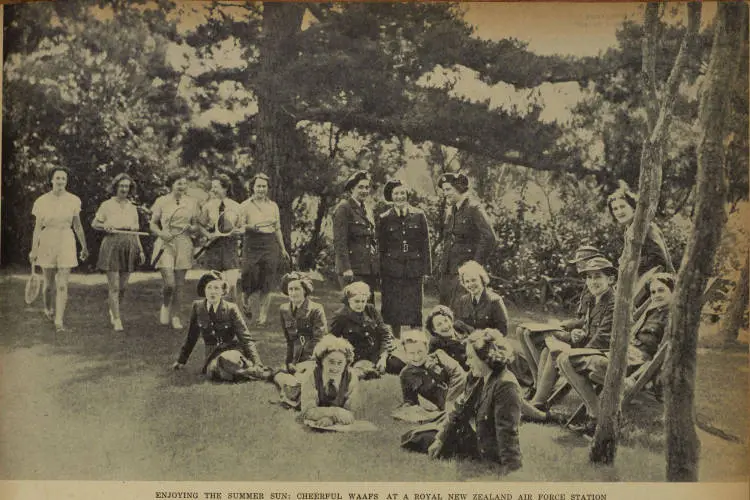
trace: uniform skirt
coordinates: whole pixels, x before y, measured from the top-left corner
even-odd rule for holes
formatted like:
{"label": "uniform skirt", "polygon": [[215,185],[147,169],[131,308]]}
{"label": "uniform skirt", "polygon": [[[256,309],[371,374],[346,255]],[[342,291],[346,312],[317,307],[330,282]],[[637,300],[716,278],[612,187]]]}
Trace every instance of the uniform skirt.
{"label": "uniform skirt", "polygon": [[47,227],[42,230],[39,237],[39,245],[37,251],[37,264],[43,268],[72,268],[78,266],[75,238],[72,228],[68,227],[63,228]]}
{"label": "uniform skirt", "polygon": [[249,294],[257,291],[267,293],[277,286],[280,260],[280,251],[275,234],[255,233],[246,233],[243,239],[242,254],[242,286],[244,293]]}
{"label": "uniform skirt", "polygon": [[384,322],[390,325],[403,325],[422,326],[423,293],[423,277],[409,278],[401,278],[381,276],[382,307],[381,311]]}
{"label": "uniform skirt", "polygon": [[103,271],[110,272],[132,272],[135,270],[136,262],[140,252],[137,235],[127,234],[108,234],[103,238],[100,248],[97,263],[97,268]]}
{"label": "uniform skirt", "polygon": [[226,236],[218,239],[211,245],[199,259],[201,267],[212,270],[223,271],[240,268],[238,245],[238,239],[232,236]]}

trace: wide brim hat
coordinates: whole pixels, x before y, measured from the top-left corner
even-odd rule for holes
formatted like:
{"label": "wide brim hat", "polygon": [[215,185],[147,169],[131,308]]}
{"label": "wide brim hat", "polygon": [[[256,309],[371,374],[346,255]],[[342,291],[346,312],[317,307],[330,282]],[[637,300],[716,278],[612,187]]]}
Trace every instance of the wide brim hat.
{"label": "wide brim hat", "polygon": [[586,272],[597,271],[610,270],[615,271],[616,269],[614,265],[607,259],[603,257],[595,257],[588,260],[582,262],[578,268],[578,272],[582,274]]}
{"label": "wide brim hat", "polygon": [[448,183],[450,184],[459,191],[465,192],[468,188],[469,184],[469,179],[465,174],[461,173],[446,173],[439,176],[437,184],[440,188],[443,184]]}
{"label": "wide brim hat", "polygon": [[404,184],[401,180],[396,179],[387,181],[384,187],[383,191],[383,195],[386,202],[392,202],[392,193],[395,188],[400,186],[404,186]]}
{"label": "wide brim hat", "polygon": [[313,292],[314,288],[312,281],[309,277],[297,271],[293,271],[284,275],[281,279],[280,287],[283,294],[288,296],[288,285],[293,281],[299,281],[306,292],[306,295],[309,295]]}
{"label": "wide brim hat", "polygon": [[582,246],[575,250],[574,258],[568,261],[569,264],[577,264],[595,257],[605,257],[596,247],[590,246]]}
{"label": "wide brim hat", "polygon": [[201,298],[205,298],[205,289],[208,283],[215,280],[220,280],[226,284],[223,274],[217,271],[211,271],[201,276],[197,284],[197,295]]}
{"label": "wide brim hat", "polygon": [[369,172],[361,170],[354,173],[349,177],[344,185],[344,191],[351,191],[357,184],[363,180],[371,178]]}

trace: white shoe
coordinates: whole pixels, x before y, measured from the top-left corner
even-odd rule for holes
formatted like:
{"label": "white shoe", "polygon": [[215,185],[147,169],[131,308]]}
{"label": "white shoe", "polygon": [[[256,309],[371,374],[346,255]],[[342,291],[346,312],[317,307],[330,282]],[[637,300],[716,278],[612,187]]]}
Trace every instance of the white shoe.
{"label": "white shoe", "polygon": [[173,329],[181,330],[183,327],[179,318],[175,316],[176,317],[172,317],[171,324]]}
{"label": "white shoe", "polygon": [[119,332],[123,331],[124,329],[122,323],[120,319],[113,319],[113,323],[114,331]]}
{"label": "white shoe", "polygon": [[161,325],[168,325],[169,323],[169,310],[166,306],[162,305],[160,311],[160,317],[159,321]]}

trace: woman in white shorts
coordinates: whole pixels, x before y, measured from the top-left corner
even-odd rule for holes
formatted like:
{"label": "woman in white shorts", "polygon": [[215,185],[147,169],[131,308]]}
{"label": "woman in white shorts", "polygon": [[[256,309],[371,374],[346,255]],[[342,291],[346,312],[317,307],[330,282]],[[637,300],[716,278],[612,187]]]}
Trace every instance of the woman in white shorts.
{"label": "woman in white shorts", "polygon": [[[80,259],[84,260],[89,256],[84,233],[80,220],[81,202],[80,198],[68,192],[66,188],[69,177],[69,171],[62,167],[55,167],[50,173],[51,191],[41,196],[33,203],[32,214],[35,218],[35,225],[32,240],[32,248],[29,256],[32,263],[43,268],[43,295],[45,316],[50,320],[54,319],[56,331],[64,331],[63,320],[68,297],[68,283],[71,269],[79,264],[76,254],[76,237],[81,245]],[[53,304],[53,291],[56,292]]]}
{"label": "woman in white shorts", "polygon": [[135,269],[137,262],[141,264],[145,262],[145,255],[138,235],[125,233],[119,231],[137,231],[139,227],[139,219],[137,207],[129,198],[135,191],[135,182],[128,174],[120,173],[112,181],[109,187],[112,197],[101,204],[92,223],[92,228],[106,233],[100,247],[97,263],[98,269],[106,272],[108,280],[108,300],[110,321],[115,331],[123,331],[120,307],[130,275]]}
{"label": "woman in white shorts", "polygon": [[[153,205],[150,229],[157,238],[154,247],[153,257],[159,259],[153,264],[160,271],[163,280],[162,301],[160,312],[160,324],[167,325],[171,324],[174,329],[183,329],[178,315],[180,294],[184,284],[187,270],[192,268],[194,247],[190,235],[200,230],[197,224],[199,213],[198,200],[187,195],[188,183],[186,172],[178,171],[171,174],[167,180],[172,192],[158,198]],[[178,229],[186,229],[180,233]]]}

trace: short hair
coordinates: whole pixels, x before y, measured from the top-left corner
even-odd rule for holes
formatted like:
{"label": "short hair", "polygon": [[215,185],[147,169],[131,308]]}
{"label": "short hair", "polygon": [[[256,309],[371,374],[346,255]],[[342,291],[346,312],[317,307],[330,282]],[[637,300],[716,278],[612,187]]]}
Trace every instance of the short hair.
{"label": "short hair", "polygon": [[674,274],[665,272],[661,272],[653,275],[646,283],[646,287],[649,293],[651,293],[651,287],[654,281],[658,281],[666,285],[673,293],[675,286],[676,282],[676,278]]}
{"label": "short hair", "polygon": [[223,294],[226,294],[228,290],[228,284],[224,276],[221,272],[212,270],[202,275],[199,280],[197,284],[197,295],[202,298],[205,298],[205,289],[208,284],[212,281],[220,280],[222,283]]}
{"label": "short hair", "polygon": [[180,168],[171,172],[167,175],[166,180],[167,186],[171,189],[175,182],[176,182],[180,179],[188,180],[188,170]]}
{"label": "short hair", "polygon": [[427,346],[429,345],[429,339],[428,335],[425,331],[418,329],[411,329],[405,331],[401,333],[401,337],[400,339],[402,344],[405,345],[408,343],[421,343]]}
{"label": "short hair", "polygon": [[351,343],[344,339],[331,334],[325,334],[315,346],[313,350],[313,356],[319,366],[330,353],[339,352],[344,354],[347,364],[350,365],[354,362],[354,349]]}
{"label": "short hair", "polygon": [[452,310],[448,307],[444,305],[437,305],[429,312],[426,318],[425,323],[425,328],[430,334],[435,335],[434,326],[434,320],[436,316],[441,315],[448,317],[452,323],[454,320],[454,314]]}
{"label": "short hair", "polygon": [[72,176],[70,169],[67,168],[62,166],[54,166],[48,173],[48,182],[51,183],[56,172],[60,171],[65,173],[67,177],[67,179],[69,182]]}
{"label": "short hair", "polygon": [[372,181],[371,175],[367,171],[363,170],[360,170],[353,173],[347,180],[344,185],[344,191],[349,192],[359,183],[364,180]]}
{"label": "short hair", "polygon": [[608,196],[607,201],[607,205],[610,215],[614,218],[614,214],[612,208],[612,204],[615,200],[622,199],[635,210],[637,205],[638,198],[637,194],[630,190],[626,183],[621,181],[620,187]]}
{"label": "short hair", "polygon": [[411,194],[412,190],[401,180],[396,179],[394,180],[390,180],[385,184],[383,192],[384,200],[387,202],[393,202],[392,196],[395,189],[399,187],[403,187],[407,192],[407,197]]}
{"label": "short hair", "polygon": [[469,188],[469,179],[465,174],[461,173],[446,173],[441,175],[438,179],[438,187],[442,189],[443,184],[447,183],[451,185],[456,191],[462,194],[466,193]]}
{"label": "short hair", "polygon": [[366,283],[361,281],[350,283],[350,284],[343,288],[344,296],[344,301],[348,304],[349,299],[354,296],[359,295],[365,295],[369,296],[371,292],[369,285]]}
{"label": "short hair", "polygon": [[130,181],[130,187],[128,195],[133,195],[136,190],[136,183],[132,177],[128,174],[123,172],[123,173],[118,174],[113,178],[108,187],[108,190],[111,195],[116,195],[119,183],[125,180]]}
{"label": "short hair", "polygon": [[226,192],[228,196],[232,196],[232,188],[233,184],[231,178],[227,175],[223,173],[219,173],[212,176],[211,181],[215,181],[219,182],[222,187]]}
{"label": "short hair", "polygon": [[269,188],[271,183],[270,178],[267,174],[263,173],[259,173],[254,175],[251,179],[249,183],[249,190],[251,195],[255,195],[255,185],[258,180],[265,180]]}
{"label": "short hair", "polygon": [[484,285],[487,286],[490,280],[488,272],[476,261],[470,260],[461,265],[458,269],[459,278],[463,284],[465,274],[473,274],[479,276],[479,277]]}
{"label": "short hair", "polygon": [[301,273],[296,271],[292,271],[284,275],[281,279],[281,292],[288,296],[288,287],[291,282],[295,281],[299,281],[305,293],[306,297],[310,295],[314,289],[312,281],[309,277]]}
{"label": "short hair", "polygon": [[478,358],[487,364],[493,372],[503,371],[515,358],[515,353],[510,340],[503,336],[499,330],[493,329],[482,329],[473,331],[466,339],[466,343],[472,347],[476,353]]}

